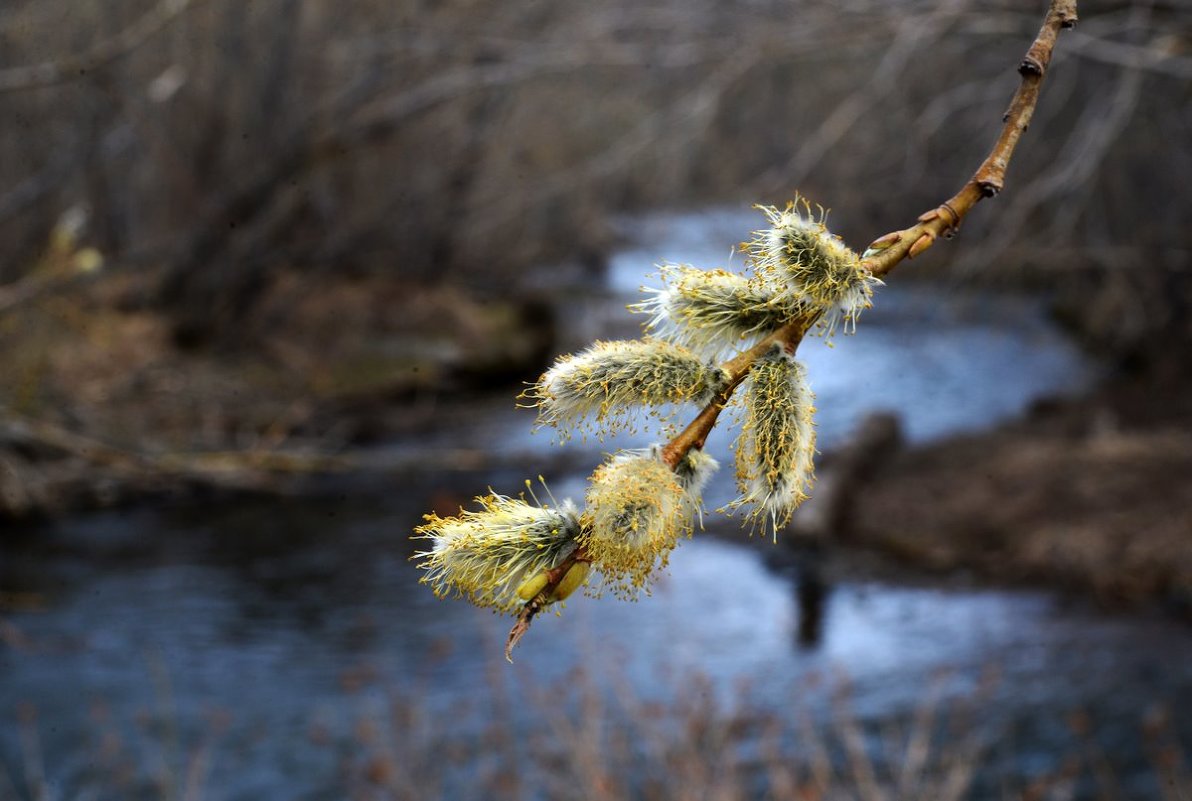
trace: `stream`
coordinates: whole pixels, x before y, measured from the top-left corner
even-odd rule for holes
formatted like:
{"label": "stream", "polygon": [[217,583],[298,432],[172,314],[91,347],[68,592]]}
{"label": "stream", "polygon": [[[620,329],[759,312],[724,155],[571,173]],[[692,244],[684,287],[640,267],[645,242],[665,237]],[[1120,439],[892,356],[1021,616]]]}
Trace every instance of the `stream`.
{"label": "stream", "polygon": [[[418,455],[466,443],[499,456],[483,469],[427,470],[405,479],[391,494],[111,511],[30,527],[0,557],[0,600],[8,636],[0,638],[0,799],[36,797],[33,778],[43,775],[54,799],[84,797],[106,768],[115,741],[141,773],[186,776],[192,753],[205,753],[208,786],[202,798],[343,798],[344,765],[358,746],[360,722],[400,698],[415,699],[443,742],[473,737],[489,715],[507,715],[512,732],[533,724],[524,710],[501,711],[497,688],[508,682],[550,686],[582,666],[598,685],[621,683],[642,699],[663,702],[681,697],[693,676],[716,697],[781,711],[796,698],[817,721],[833,715],[828,688],[846,680],[853,715],[875,730],[912,719],[931,685],[958,704],[981,691],[980,726],[996,744],[983,760],[975,797],[1001,798],[1006,781],[1017,788],[1058,767],[1075,742],[1067,720],[1077,710],[1089,717],[1101,749],[1111,754],[1125,798],[1159,798],[1140,728],[1146,715],[1173,709],[1181,737],[1192,743],[1192,694],[1192,636],[1186,626],[1149,614],[1112,613],[1043,592],[987,588],[964,580],[928,581],[854,565],[847,554],[832,555],[814,637],[805,637],[799,593],[808,579],[801,558],[708,512],[708,532],[680,545],[652,596],[635,603],[577,597],[560,616],[542,615],[508,666],[500,655],[509,620],[455,601],[438,601],[418,581],[408,534],[426,510],[448,511],[488,487],[513,494],[521,489],[527,461],[566,467],[545,476],[555,496],[581,499],[585,477],[606,452],[657,440],[647,423],[639,433],[553,445],[550,431],[531,433],[533,415],[504,395],[444,412],[441,424],[387,446],[390,452]],[[988,427],[1022,413],[1038,398],[1086,390],[1098,369],[1056,331],[1037,300],[974,293],[958,286],[899,285],[883,287],[853,336],[837,336],[833,348],[811,339],[801,349],[817,399],[820,450],[840,445],[873,410],[894,411],[912,443]],[[558,285],[563,348],[577,349],[593,339],[633,336],[639,321],[623,311],[654,264],[665,258],[705,266],[731,266],[730,245],[745,238],[757,215],[735,211],[653,216],[629,228],[638,245],[615,254],[603,287]],[[717,428],[708,449],[723,465],[706,498],[710,509],[732,499],[730,435]]]}

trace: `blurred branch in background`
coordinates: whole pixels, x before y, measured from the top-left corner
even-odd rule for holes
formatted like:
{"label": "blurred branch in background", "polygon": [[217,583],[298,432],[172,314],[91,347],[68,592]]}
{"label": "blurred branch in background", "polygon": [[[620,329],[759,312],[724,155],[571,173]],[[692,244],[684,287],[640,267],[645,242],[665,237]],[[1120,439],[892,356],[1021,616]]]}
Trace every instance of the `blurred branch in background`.
{"label": "blurred branch in background", "polygon": [[128,27],[110,38],[102,41],[82,53],[40,63],[0,69],[0,93],[48,87],[75,79],[131,52],[146,43],[167,25],[187,11],[197,0],[162,0]]}
{"label": "blurred branch in background", "polygon": [[[460,282],[485,293],[539,263],[601,252],[611,241],[610,217],[637,209],[806,193],[831,199],[847,235],[896,225],[897,217],[865,199],[913,185],[917,205],[940,193],[979,153],[979,132],[996,109],[997,66],[1031,25],[1032,10],[968,2],[678,4],[671,0],[612,7],[561,1],[547,10],[516,2],[480,12],[462,0],[419,11],[412,4],[183,1],[109,0],[84,4],[65,16],[52,4],[17,4],[0,22],[8,67],[0,67],[4,129],[0,205],[1,279],[13,280],[32,264],[52,218],[80,202],[93,210],[92,238],[112,266],[129,250],[157,252],[159,267],[141,282],[141,298],[173,318],[182,342],[239,341],[280,271],[338,269],[420,283]],[[1156,209],[1150,198],[1179,197],[1192,157],[1173,143],[1188,139],[1188,8],[1105,1],[1092,5],[1076,53],[1098,65],[1056,89],[1068,99],[1035,123],[1044,130],[1085,130],[1053,165],[1037,158],[1022,165],[1038,203],[1058,192],[1084,199],[1056,214],[1035,215],[1037,202],[1015,204],[1010,224],[1021,232],[1009,251],[970,247],[969,268],[1000,281],[1036,265],[1045,243],[1071,263],[1093,264],[1107,247],[1127,244],[1145,265],[1156,248],[1185,255],[1191,249],[1175,203]],[[1145,348],[1146,337],[1087,324],[1123,354]],[[1117,83],[1120,93],[1105,115],[1100,86]],[[1124,139],[1120,133],[1138,119],[1150,119],[1146,130]],[[1081,114],[1107,118],[1094,129],[1072,124]],[[940,85],[964,61],[966,83]],[[1067,268],[1045,279],[1083,285]],[[1119,209],[1122,195],[1148,199]],[[1003,227],[997,218],[970,235]]]}
{"label": "blurred branch in background", "polygon": [[[7,382],[0,400],[17,414],[94,434],[130,450],[229,450],[253,444],[281,425],[323,444],[366,437],[367,424],[345,423],[334,410],[530,376],[555,349],[541,279],[548,265],[570,277],[596,273],[616,243],[618,219],[649,210],[789,199],[796,190],[831,204],[833,227],[854,244],[905,223],[905,208],[926,208],[948,194],[983,155],[1012,83],[1005,69],[1034,31],[1039,8],[956,0],[826,2],[806,0],[503,3],[256,0],[16,0],[0,10],[0,311]],[[1021,153],[1010,176],[1016,197],[965,225],[965,247],[948,250],[951,273],[972,281],[1049,290],[1066,323],[1111,360],[1183,366],[1180,345],[1192,342],[1192,229],[1187,220],[1192,131],[1192,7],[1183,4],[1088,0],[1074,46],[1056,55],[1088,62],[1057,74],[1030,135],[1059,145]],[[66,219],[84,220],[64,247],[58,232]],[[933,255],[915,271],[927,275],[945,263]]]}

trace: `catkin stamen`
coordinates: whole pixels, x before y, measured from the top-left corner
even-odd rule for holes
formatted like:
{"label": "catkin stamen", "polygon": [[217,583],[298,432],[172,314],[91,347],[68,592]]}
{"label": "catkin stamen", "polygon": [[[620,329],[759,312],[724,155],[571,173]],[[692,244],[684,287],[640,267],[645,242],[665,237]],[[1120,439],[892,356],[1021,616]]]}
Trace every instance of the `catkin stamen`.
{"label": "catkin stamen", "polygon": [[594,566],[601,574],[606,585],[618,596],[632,600],[646,588],[653,573],[667,564],[670,554],[680,537],[691,532],[693,514],[698,503],[691,500],[692,494],[712,470],[709,462],[693,462],[689,471],[682,476],[673,471],[660,458],[661,448],[620,452],[593,473],[587,496],[586,529],[581,541]]}

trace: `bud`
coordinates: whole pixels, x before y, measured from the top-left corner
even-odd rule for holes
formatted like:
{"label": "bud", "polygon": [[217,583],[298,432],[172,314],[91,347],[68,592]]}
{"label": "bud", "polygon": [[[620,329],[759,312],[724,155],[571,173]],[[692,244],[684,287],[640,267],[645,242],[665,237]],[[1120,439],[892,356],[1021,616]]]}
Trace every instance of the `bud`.
{"label": "bud", "polygon": [[658,339],[647,338],[642,340],[599,342],[580,354],[563,357],[521,396],[539,410],[538,423],[553,426],[565,435],[567,427],[590,415],[608,432],[625,423],[636,408],[686,402],[706,404],[728,384],[729,377],[723,369],[704,361],[687,349]]}
{"label": "bud", "polygon": [[872,306],[873,287],[882,284],[862,266],[861,258],[825,227],[822,209],[818,219],[813,216],[809,205],[804,199],[781,210],[764,206],[757,207],[766,215],[771,227],[755,233],[754,239],[746,244],[752,261],[759,273],[787,283],[796,299],[807,306],[823,312],[819,325],[820,331],[830,337],[841,324],[846,333],[854,332],[857,318],[861,311]]}
{"label": "bud", "polygon": [[555,508],[532,505],[520,499],[491,494],[475,499],[481,508],[477,511],[461,511],[459,516],[444,518],[431,514],[424,517],[427,522],[415,530],[415,535],[433,541],[432,549],[415,553],[414,559],[421,560],[417,566],[426,571],[421,581],[430,585],[438,598],[453,594],[466,598],[476,605],[506,612],[518,609],[524,600],[532,599],[546,585],[545,572],[558,564],[576,548],[581,532],[578,510],[567,500]]}
{"label": "bud", "polygon": [[570,567],[556,587],[553,596],[553,600],[560,601],[565,600],[586,582],[590,568],[590,563],[585,561],[578,561]]}
{"label": "bud", "polygon": [[766,335],[798,316],[802,308],[793,294],[787,291],[784,285],[762,277],[747,277],[722,270],[701,270],[686,266],[664,265],[660,270],[665,286],[660,289],[644,288],[651,297],[628,308],[632,311],[651,315],[647,327],[652,333],[671,342],[688,347],[703,355],[716,358]]}
{"label": "bud", "polygon": [[750,373],[750,384],[745,400],[745,420],[737,446],[737,477],[742,496],[732,506],[751,505],[750,519],[753,523],[770,521],[776,539],[777,528],[787,523],[792,513],[806,498],[814,479],[815,430],[813,421],[814,395],[807,384],[804,367],[776,343],[775,347],[756,362]]}
{"label": "bud", "polygon": [[523,581],[516,589],[517,596],[523,601],[529,602],[542,591],[548,583],[549,577],[547,572],[541,572]]}

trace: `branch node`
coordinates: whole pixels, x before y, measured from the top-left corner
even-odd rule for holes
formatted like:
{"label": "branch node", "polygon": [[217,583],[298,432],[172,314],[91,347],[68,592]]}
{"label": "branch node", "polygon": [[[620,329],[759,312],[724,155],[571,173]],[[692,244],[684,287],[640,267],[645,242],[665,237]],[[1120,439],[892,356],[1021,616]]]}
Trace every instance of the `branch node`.
{"label": "branch node", "polygon": [[1032,53],[1028,53],[1018,67],[1018,73],[1024,76],[1031,75],[1043,76],[1045,69],[1045,65],[1038,60]]}
{"label": "branch node", "polygon": [[948,202],[944,202],[939,208],[940,211],[945,212],[949,217],[948,230],[952,231],[959,230],[961,220],[961,216],[956,211]]}
{"label": "branch node", "polygon": [[1059,19],[1061,28],[1067,29],[1071,29],[1075,27],[1078,20],[1078,15],[1075,0],[1068,0],[1059,7],[1056,12]]}

